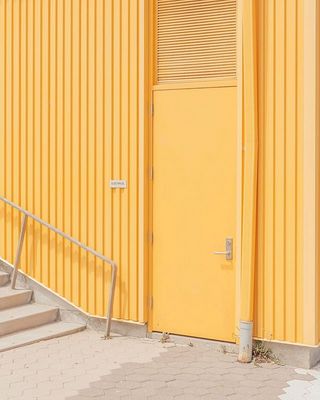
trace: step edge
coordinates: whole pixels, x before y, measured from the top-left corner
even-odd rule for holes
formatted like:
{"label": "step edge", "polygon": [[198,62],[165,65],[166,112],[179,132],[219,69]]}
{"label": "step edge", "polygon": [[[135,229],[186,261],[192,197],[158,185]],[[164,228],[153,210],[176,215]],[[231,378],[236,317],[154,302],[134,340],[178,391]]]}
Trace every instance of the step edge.
{"label": "step edge", "polygon": [[[33,292],[32,289],[25,289],[23,288],[7,290],[10,287],[7,285],[5,286],[0,286],[0,299],[3,298],[11,296],[14,296]],[[1,289],[5,289],[6,290],[1,290]],[[3,292],[7,292],[8,293],[3,293]]]}
{"label": "step edge", "polygon": [[[35,314],[31,314],[20,317],[22,318],[17,318],[0,322],[0,343],[2,339],[4,341],[7,336],[26,331],[35,328],[47,325],[58,322],[58,312],[52,313],[52,310],[48,311],[50,310]],[[19,324],[23,326],[17,327],[16,325]],[[4,333],[1,332],[3,329]]]}
{"label": "step edge", "polygon": [[[52,306],[52,308],[45,310],[40,311],[32,313],[31,312],[29,313],[18,316],[15,318],[5,320],[1,321],[0,319],[0,326],[1,328],[1,324],[22,320],[26,318],[30,318],[37,315],[41,315],[49,313],[55,313],[57,318],[60,310],[57,308],[53,308]],[[1,310],[0,311],[0,315],[2,310],[3,311],[11,310],[14,308],[19,308],[19,306],[15,307],[12,307],[7,309]],[[33,303],[30,305],[32,305],[37,303]]]}
{"label": "step edge", "polygon": [[[80,332],[86,329],[86,325],[77,324],[78,325],[68,329],[53,334],[45,335],[42,337],[37,338],[28,340],[24,342],[13,344],[5,348],[0,348],[0,353],[14,349],[22,347],[43,341],[49,340],[69,335]],[[72,325],[77,325],[75,324],[66,322],[58,321],[46,325],[51,326],[49,325],[55,324],[62,323],[65,325],[69,324]],[[42,327],[43,325],[42,326],[38,326],[34,328],[30,328],[25,330],[24,331],[25,332]],[[18,333],[24,332],[23,331],[19,331]],[[5,338],[5,336],[2,337]]]}
{"label": "step edge", "polygon": [[38,311],[41,312],[49,310],[58,310],[59,312],[59,307],[48,305],[32,302],[33,303],[28,303],[20,305],[19,305],[5,309],[0,310],[0,318],[2,313],[3,314],[8,311],[14,309],[19,309],[23,308],[28,309],[32,309],[37,307],[41,307],[39,308],[43,309]]}

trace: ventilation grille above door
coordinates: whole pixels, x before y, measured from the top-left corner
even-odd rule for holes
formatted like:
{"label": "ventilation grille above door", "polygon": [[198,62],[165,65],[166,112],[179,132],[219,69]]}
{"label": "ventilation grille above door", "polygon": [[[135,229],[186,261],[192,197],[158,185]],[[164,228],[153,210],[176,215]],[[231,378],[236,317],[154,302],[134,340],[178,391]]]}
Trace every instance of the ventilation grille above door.
{"label": "ventilation grille above door", "polygon": [[157,50],[157,83],[191,81],[219,79],[234,79],[236,75],[236,18],[237,0],[157,0],[157,36],[156,40]]}

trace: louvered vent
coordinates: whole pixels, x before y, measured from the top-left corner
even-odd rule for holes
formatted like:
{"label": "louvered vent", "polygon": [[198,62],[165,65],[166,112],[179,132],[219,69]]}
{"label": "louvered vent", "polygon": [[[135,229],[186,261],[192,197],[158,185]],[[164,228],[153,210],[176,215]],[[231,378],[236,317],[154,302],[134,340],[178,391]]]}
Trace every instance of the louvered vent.
{"label": "louvered vent", "polygon": [[237,0],[157,0],[157,83],[226,79],[234,79],[236,75],[236,12]]}

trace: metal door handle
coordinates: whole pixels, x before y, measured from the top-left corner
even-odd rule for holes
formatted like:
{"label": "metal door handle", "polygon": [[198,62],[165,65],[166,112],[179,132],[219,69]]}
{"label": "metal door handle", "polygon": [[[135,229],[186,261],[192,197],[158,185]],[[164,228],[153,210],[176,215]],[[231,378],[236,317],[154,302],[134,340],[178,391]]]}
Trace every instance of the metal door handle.
{"label": "metal door handle", "polygon": [[225,245],[226,250],[224,251],[216,251],[212,254],[217,255],[225,255],[227,261],[228,260],[232,260],[233,258],[233,239],[231,238],[226,238]]}

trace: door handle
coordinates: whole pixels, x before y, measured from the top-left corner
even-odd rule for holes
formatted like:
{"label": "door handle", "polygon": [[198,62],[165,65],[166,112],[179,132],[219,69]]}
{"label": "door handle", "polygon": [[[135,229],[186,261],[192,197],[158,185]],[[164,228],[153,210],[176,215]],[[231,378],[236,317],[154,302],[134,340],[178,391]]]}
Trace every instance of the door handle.
{"label": "door handle", "polygon": [[231,238],[226,238],[225,243],[225,251],[216,251],[212,254],[217,255],[225,255],[226,260],[228,260],[228,261],[233,259],[233,239]]}

